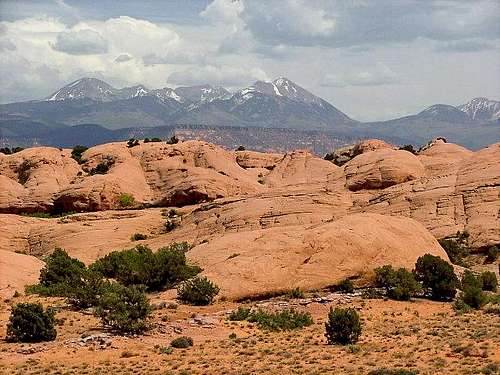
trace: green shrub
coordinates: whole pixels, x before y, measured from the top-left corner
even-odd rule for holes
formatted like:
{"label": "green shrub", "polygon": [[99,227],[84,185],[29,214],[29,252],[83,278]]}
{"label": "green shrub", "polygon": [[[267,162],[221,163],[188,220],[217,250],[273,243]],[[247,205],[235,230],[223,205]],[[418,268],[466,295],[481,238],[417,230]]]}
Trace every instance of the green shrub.
{"label": "green shrub", "polygon": [[177,289],[178,298],[183,301],[189,303],[196,305],[208,305],[212,303],[214,298],[219,292],[220,288],[205,277],[195,277],[191,279],[186,281],[180,285]]}
{"label": "green shrub", "polygon": [[461,280],[461,288],[463,289],[467,287],[471,287],[482,290],[483,286],[482,278],[481,277],[477,277],[473,272],[469,270],[465,270]]}
{"label": "green shrub", "polygon": [[357,342],[361,333],[362,327],[360,317],[356,310],[349,308],[330,308],[328,316],[328,320],[325,324],[325,334],[328,344],[343,344],[341,345],[353,344]]}
{"label": "green shrub", "polygon": [[149,138],[145,138],[143,141],[143,143],[149,143],[150,141],[150,139]]}
{"label": "green shrub", "polygon": [[174,348],[180,348],[184,349],[193,346],[193,339],[190,337],[185,336],[181,336],[171,341],[170,345]]}
{"label": "green shrub", "polygon": [[351,280],[349,279],[345,279],[341,281],[338,286],[338,290],[342,292],[343,293],[353,293],[354,291],[354,286]]}
{"label": "green shrub", "polygon": [[98,305],[101,297],[112,288],[111,283],[103,278],[101,274],[92,270],[87,270],[82,276],[80,282],[74,285],[67,291],[68,303],[76,308],[81,309],[96,306]]}
{"label": "green shrub", "polygon": [[46,258],[46,265],[40,270],[39,284],[40,288],[33,287],[32,291],[38,292],[39,294],[51,296],[66,296],[72,287],[80,283],[82,275],[86,272],[86,266],[80,261],[78,259],[72,258],[62,249],[56,248],[52,254]]}
{"label": "green shrub", "polygon": [[167,219],[165,222],[165,230],[167,233],[172,231],[173,230],[177,227],[178,227],[179,223],[177,220]]}
{"label": "green shrub", "polygon": [[115,161],[106,159],[106,160],[101,161],[96,167],[92,168],[89,172],[90,175],[101,174],[107,174],[110,168],[114,165],[114,162]]}
{"label": "green shrub", "polygon": [[249,314],[247,318],[249,322],[257,323],[257,326],[262,329],[272,331],[279,331],[299,329],[313,324],[313,320],[311,316],[308,312],[302,312],[292,309],[287,309],[277,312],[269,312],[262,310],[258,310]]}
{"label": "green shrub", "polygon": [[390,265],[385,265],[374,270],[375,272],[375,284],[379,287],[385,288],[388,296],[393,299],[398,300],[410,300],[411,297],[421,290],[420,284],[415,279],[414,275],[410,272],[403,268],[400,268],[396,270]]}
{"label": "green shrub", "polygon": [[115,282],[100,298],[95,311],[96,315],[101,318],[102,324],[120,333],[137,333],[147,330],[149,327],[147,320],[151,312],[151,308],[143,287],[141,286],[133,286],[127,287]]}
{"label": "green shrub", "polygon": [[458,265],[462,266],[466,266],[464,262],[464,258],[471,254],[466,242],[468,235],[466,231],[465,234],[458,233],[459,239],[443,239],[437,240],[446,252],[451,262]]}
{"label": "green shrub", "polygon": [[139,233],[136,233],[131,236],[131,241],[136,241],[145,240],[147,239],[147,235]]}
{"label": "green shrub", "polygon": [[135,201],[135,199],[133,195],[129,194],[122,194],[118,197],[118,201],[121,207],[130,207],[134,205]]}
{"label": "green shrub", "polygon": [[72,158],[79,163],[77,164],[81,164],[85,161],[83,160],[82,159],[82,155],[87,149],[88,151],[88,147],[81,145],[77,145],[73,147],[71,154],[71,158]]}
{"label": "green shrub", "polygon": [[472,310],[472,308],[466,303],[465,303],[463,299],[459,298],[453,303],[453,308],[457,313],[461,314],[466,313]]}
{"label": "green shrub", "polygon": [[149,141],[154,142],[161,142],[162,140],[163,139],[156,137],[154,137]]}
{"label": "green shrub", "polygon": [[458,279],[454,272],[453,268],[449,263],[438,257],[430,254],[426,254],[417,260],[414,271],[415,279],[423,284],[422,285],[426,290],[430,297],[439,300],[449,300],[454,298],[458,284]]}
{"label": "green shrub", "polygon": [[11,148],[7,147],[2,147],[4,148],[0,148],[0,153],[2,153],[6,155],[10,155],[21,151],[25,149],[21,147],[15,147]]}
{"label": "green shrub", "polygon": [[54,320],[55,311],[49,307],[46,311],[40,303],[21,303],[13,307],[7,327],[7,341],[14,342],[32,342],[51,341],[56,338],[57,333],[54,327],[55,319]]}
{"label": "green shrub", "polygon": [[482,281],[482,289],[486,291],[490,291],[495,292],[497,291],[498,282],[495,272],[486,271],[481,273],[480,277]]}
{"label": "green shrub", "polygon": [[127,147],[130,148],[134,147],[139,145],[139,140],[137,140],[133,138],[132,138],[127,141]]}
{"label": "green shrub", "polygon": [[488,299],[482,289],[475,286],[467,286],[463,288],[460,299],[464,300],[462,301],[472,308],[479,309],[487,303]]}
{"label": "green shrub", "polygon": [[168,144],[176,144],[180,141],[179,140],[174,134],[170,139],[165,142]]}
{"label": "green shrub", "polygon": [[379,369],[373,370],[368,373],[368,375],[416,375],[419,373],[413,370],[397,369],[391,369],[381,368]]}
{"label": "green shrub", "polygon": [[245,147],[241,145],[237,147],[236,150],[237,151],[245,151]]}
{"label": "green shrub", "polygon": [[419,154],[418,153],[417,150],[414,149],[413,145],[409,144],[402,145],[404,146],[399,147],[399,150],[404,150],[410,152],[415,155]]}
{"label": "green shrub", "polygon": [[292,289],[287,293],[287,297],[293,299],[297,299],[304,298],[304,292],[298,287],[293,289]]}
{"label": "green shrub", "polygon": [[16,173],[18,174],[18,180],[20,184],[24,185],[28,180],[30,176],[30,170],[35,167],[35,165],[32,161],[28,160],[24,160],[16,169]]}
{"label": "green shrub", "polygon": [[492,246],[488,248],[487,253],[486,261],[490,263],[493,263],[498,258],[499,252],[498,247],[496,246]]}
{"label": "green shrub", "polygon": [[146,246],[139,245],[132,249],[113,252],[98,260],[91,266],[91,268],[107,277],[115,279],[125,285],[145,285],[149,291],[159,291],[173,286],[180,282],[188,279],[201,271],[199,267],[186,264],[186,258],[185,254],[189,247],[188,243],[174,243],[167,247],[161,248],[154,254],[150,248]]}
{"label": "green shrub", "polygon": [[251,309],[249,308],[245,308],[240,306],[237,310],[233,310],[230,314],[228,318],[231,321],[243,321],[247,319],[250,315],[251,313]]}

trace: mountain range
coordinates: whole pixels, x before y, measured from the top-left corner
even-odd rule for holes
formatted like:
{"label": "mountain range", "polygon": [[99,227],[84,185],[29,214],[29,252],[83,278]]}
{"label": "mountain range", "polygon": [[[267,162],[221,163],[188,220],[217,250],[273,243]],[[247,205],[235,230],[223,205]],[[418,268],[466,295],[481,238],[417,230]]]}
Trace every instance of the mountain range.
{"label": "mountain range", "polygon": [[[131,134],[165,135],[187,128],[200,138],[209,129],[240,134],[248,133],[245,129],[272,129],[261,133],[266,134],[268,147],[272,149],[279,149],[280,144],[273,145],[273,137],[279,132],[302,138],[306,132],[318,132],[323,137],[336,138],[340,143],[362,138],[375,137],[398,143],[421,144],[434,137],[441,136],[471,148],[480,148],[500,138],[500,102],[479,97],[457,107],[443,104],[436,104],[414,115],[387,121],[362,123],[353,119],[323,99],[315,95],[288,79],[282,77],[270,82],[259,81],[250,86],[232,93],[225,88],[205,85],[172,88],[150,89],[142,85],[118,89],[103,81],[95,78],[82,78],[67,85],[41,100],[0,105],[0,145],[41,144],[68,146],[60,134],[65,134],[72,140],[74,134],[81,134],[92,129],[92,134],[82,137],[91,144],[107,141],[120,140]],[[237,139],[240,143],[247,143],[244,136]],[[230,148],[234,144],[222,144]]]}

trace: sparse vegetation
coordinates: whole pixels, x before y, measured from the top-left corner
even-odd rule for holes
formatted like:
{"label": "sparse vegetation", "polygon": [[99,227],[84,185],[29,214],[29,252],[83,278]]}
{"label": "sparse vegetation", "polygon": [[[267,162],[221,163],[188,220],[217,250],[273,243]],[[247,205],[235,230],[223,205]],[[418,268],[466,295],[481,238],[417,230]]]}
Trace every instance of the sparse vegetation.
{"label": "sparse vegetation", "polygon": [[454,272],[453,268],[450,264],[439,257],[430,254],[426,254],[417,260],[415,267],[414,274],[417,281],[421,282],[424,289],[431,298],[439,300],[449,300],[454,298],[458,284],[458,279]]}
{"label": "sparse vegetation", "polygon": [[304,298],[304,292],[298,287],[293,289],[292,289],[287,293],[287,297],[290,298],[295,299]]}
{"label": "sparse vegetation", "polygon": [[470,255],[470,250],[467,244],[469,236],[468,232],[458,232],[456,238],[449,238],[441,239],[438,241],[443,248],[446,252],[452,263],[462,266],[466,266],[464,259],[465,258]]}
{"label": "sparse vegetation", "polygon": [[399,147],[399,150],[404,150],[410,152],[415,155],[419,154],[418,153],[418,151],[414,149],[413,145],[409,144],[402,145],[404,146]]}
{"label": "sparse vegetation", "polygon": [[183,301],[189,303],[196,305],[208,305],[212,303],[215,297],[220,291],[219,287],[213,283],[206,277],[195,277],[191,279],[186,281],[180,285],[177,289],[178,298]]}
{"label": "sparse vegetation", "polygon": [[78,145],[74,146],[71,153],[71,157],[79,164],[85,163],[84,162],[83,158],[82,160],[82,155],[87,149],[88,151],[88,147],[81,145]]}
{"label": "sparse vegetation", "polygon": [[174,134],[170,139],[165,142],[168,144],[176,144],[180,141],[179,140]]}
{"label": "sparse vegetation", "polygon": [[172,231],[173,230],[178,227],[179,223],[177,220],[169,219],[168,218],[165,222],[165,230],[167,233]]}
{"label": "sparse vegetation", "polygon": [[137,146],[139,146],[139,140],[132,138],[127,141],[127,147],[130,148]]}
{"label": "sparse vegetation", "polygon": [[133,206],[135,203],[135,199],[133,195],[129,194],[121,194],[118,198],[119,205],[124,208]]}
{"label": "sparse vegetation", "polygon": [[21,147],[11,147],[13,148],[6,147],[2,147],[4,148],[0,148],[0,153],[2,153],[6,155],[9,155],[14,154],[23,150],[25,149]]}
{"label": "sparse vegetation", "polygon": [[151,312],[151,307],[145,293],[144,287],[140,286],[131,286],[127,287],[117,283],[113,283],[111,288],[100,298],[95,311],[96,315],[101,318],[102,323],[106,326],[120,333],[138,333],[147,330],[149,327],[147,320]]}
{"label": "sparse vegetation", "polygon": [[403,369],[390,369],[383,368],[379,369],[373,370],[368,373],[368,375],[415,375],[419,374],[416,371]]}
{"label": "sparse vegetation", "polygon": [[20,303],[13,307],[7,327],[7,333],[6,340],[12,342],[32,342],[51,341],[56,338],[57,333],[54,327],[55,321],[55,310],[48,308],[46,311],[40,303]]}
{"label": "sparse vegetation", "polygon": [[239,306],[237,310],[233,310],[230,314],[228,318],[231,321],[242,321],[247,320],[251,313],[251,309]]}
{"label": "sparse vegetation", "polygon": [[414,275],[410,272],[403,268],[400,268],[396,270],[390,265],[385,265],[374,270],[376,275],[375,280],[376,285],[385,289],[389,297],[396,300],[410,300],[410,298],[421,290],[421,286],[415,279]]}
{"label": "sparse vegetation", "polygon": [[20,184],[24,185],[28,180],[30,176],[30,170],[36,165],[31,161],[26,159],[16,168],[16,172],[18,175],[18,180]]}
{"label": "sparse vegetation", "polygon": [[481,273],[480,277],[482,281],[482,289],[486,291],[490,291],[495,292],[497,291],[498,283],[498,281],[495,272],[486,271]]}
{"label": "sparse vegetation", "polygon": [[241,145],[238,147],[237,147],[236,151],[245,151],[245,147]]}
{"label": "sparse vegetation", "polygon": [[114,160],[109,159],[105,159],[98,164],[89,171],[90,176],[91,175],[102,174],[107,174],[109,170],[114,164]]}
{"label": "sparse vegetation", "polygon": [[131,241],[138,241],[145,240],[149,237],[147,235],[140,233],[136,233],[131,236]]}
{"label": "sparse vegetation", "polygon": [[354,291],[354,285],[350,279],[343,279],[339,284],[337,287],[339,291],[340,291],[343,293],[353,293]]}
{"label": "sparse vegetation", "polygon": [[487,253],[486,261],[490,263],[492,263],[496,261],[499,255],[499,251],[497,246],[492,246],[488,248]]}
{"label": "sparse vegetation", "polygon": [[475,275],[470,271],[466,270],[462,278],[461,282],[461,286],[462,292],[460,295],[459,300],[463,301],[463,303],[472,308],[477,309],[481,308],[487,301],[487,297],[483,291],[483,283],[482,278]]}
{"label": "sparse vegetation", "polygon": [[[313,324],[313,320],[311,316],[308,312],[301,312],[294,309],[287,309],[276,312],[270,312],[259,309],[259,310],[250,312],[246,318],[248,322],[256,323],[258,327],[264,330],[275,331],[293,330],[302,328]],[[243,315],[243,311],[240,313]]]}
{"label": "sparse vegetation", "polygon": [[349,308],[330,308],[330,311],[328,315],[328,320],[325,324],[325,334],[328,344],[340,344],[342,345],[353,344],[357,342],[361,333],[362,327],[360,317],[356,310]]}
{"label": "sparse vegetation", "polygon": [[193,346],[193,339],[190,337],[185,336],[181,336],[171,341],[170,345],[174,348],[179,348],[184,349]]}

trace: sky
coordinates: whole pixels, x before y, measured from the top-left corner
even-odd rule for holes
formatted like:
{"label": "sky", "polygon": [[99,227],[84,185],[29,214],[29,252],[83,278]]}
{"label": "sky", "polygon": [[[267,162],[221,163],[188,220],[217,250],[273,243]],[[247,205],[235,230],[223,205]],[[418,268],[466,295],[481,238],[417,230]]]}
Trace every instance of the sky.
{"label": "sky", "polygon": [[462,104],[475,97],[500,98],[500,0],[119,0],[0,0],[0,103],[46,98],[63,85],[83,77],[98,77],[118,88],[139,84],[154,88],[202,84],[220,85],[234,91],[258,81],[286,77],[329,102],[353,118],[362,121],[383,120],[416,113],[433,104]]}

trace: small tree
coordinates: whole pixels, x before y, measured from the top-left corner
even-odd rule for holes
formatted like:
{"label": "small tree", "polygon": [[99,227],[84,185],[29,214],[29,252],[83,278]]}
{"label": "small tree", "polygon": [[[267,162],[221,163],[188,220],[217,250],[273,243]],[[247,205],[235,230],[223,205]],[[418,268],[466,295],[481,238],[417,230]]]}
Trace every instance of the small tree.
{"label": "small tree", "polygon": [[55,318],[54,320],[55,311],[49,307],[46,311],[40,303],[22,303],[15,306],[12,310],[7,328],[7,341],[16,342],[32,342],[51,341],[56,338],[57,333],[54,327]]}
{"label": "small tree", "polygon": [[52,254],[47,257],[45,266],[41,270],[39,279],[42,286],[47,287],[55,287],[59,284],[64,287],[69,287],[78,284],[86,268],[85,264],[78,260],[79,259],[71,258],[64,249],[56,248]]}
{"label": "small tree", "polygon": [[337,289],[343,293],[353,293],[354,291],[354,286],[351,280],[349,279],[343,279],[339,284]]}
{"label": "small tree", "polygon": [[81,145],[78,145],[74,146],[71,153],[71,157],[80,164],[81,164],[85,161],[82,159],[82,155],[88,148],[88,147]]}
{"label": "small tree", "polygon": [[193,339],[190,337],[185,336],[181,336],[171,341],[171,347],[175,348],[179,348],[183,349],[193,346]]}
{"label": "small tree", "polygon": [[111,283],[103,278],[101,274],[92,270],[86,270],[79,283],[71,287],[67,294],[68,302],[76,308],[79,309],[83,309],[94,306],[97,306],[101,298],[111,287]]}
{"label": "small tree", "polygon": [[121,333],[137,333],[147,330],[149,327],[147,320],[151,312],[151,307],[143,287],[139,286],[134,286],[126,287],[120,284],[115,283],[100,299],[95,312],[101,319],[104,325],[109,327]]}
{"label": "small tree", "polygon": [[490,291],[495,292],[497,291],[498,282],[495,272],[486,271],[482,273],[481,273],[480,277],[482,281],[482,289],[486,291]]}
{"label": "small tree", "polygon": [[170,139],[165,142],[168,144],[176,144],[180,141],[179,140],[174,134]]}
{"label": "small tree", "polygon": [[498,258],[499,252],[498,247],[496,246],[492,246],[488,248],[487,252],[487,256],[486,261],[490,263],[494,262]]}
{"label": "small tree", "polygon": [[403,268],[396,270],[390,265],[386,265],[374,270],[376,275],[375,280],[375,284],[379,287],[385,288],[389,297],[398,300],[408,300],[416,293],[421,290],[420,284],[415,279],[414,275],[410,272]]}
{"label": "small tree", "polygon": [[245,151],[245,147],[241,145],[238,147],[237,147],[236,151]]}
{"label": "small tree", "polygon": [[118,197],[118,201],[121,207],[130,207],[134,205],[135,201],[135,199],[133,195],[129,194],[122,194]]}
{"label": "small tree", "polygon": [[344,345],[356,343],[358,340],[362,330],[362,327],[359,315],[356,310],[349,308],[346,309],[342,308],[330,308],[330,311],[328,315],[328,320],[325,324],[325,334],[328,344],[336,344],[336,343]]}
{"label": "small tree", "polygon": [[431,297],[438,300],[449,300],[454,298],[458,284],[458,279],[454,272],[453,268],[450,264],[439,257],[430,254],[426,254],[417,260],[414,271],[413,272],[417,281],[420,281]]}
{"label": "small tree", "polygon": [[178,297],[183,301],[196,305],[208,305],[212,303],[215,296],[219,293],[220,289],[206,277],[195,277],[181,284],[177,289]]}

